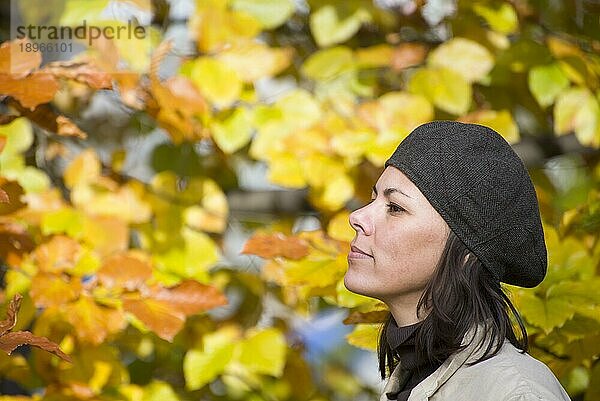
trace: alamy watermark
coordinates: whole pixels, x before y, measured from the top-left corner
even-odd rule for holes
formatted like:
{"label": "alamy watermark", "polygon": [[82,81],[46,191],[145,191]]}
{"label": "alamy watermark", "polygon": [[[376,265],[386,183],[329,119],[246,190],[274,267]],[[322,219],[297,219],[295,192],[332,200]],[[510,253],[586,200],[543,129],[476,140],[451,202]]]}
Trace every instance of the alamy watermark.
{"label": "alamy watermark", "polygon": [[[115,72],[124,69],[136,69],[150,61],[151,40],[150,23],[152,17],[150,0],[11,0],[11,39],[16,40],[17,46],[11,46],[11,72],[20,73],[17,63],[12,63],[12,60],[19,60],[24,53],[41,52],[43,65],[51,61],[63,61],[70,60],[78,54],[85,51],[95,51],[98,58],[104,61],[103,67],[109,72]],[[119,63],[109,63],[105,61],[117,59]]]}

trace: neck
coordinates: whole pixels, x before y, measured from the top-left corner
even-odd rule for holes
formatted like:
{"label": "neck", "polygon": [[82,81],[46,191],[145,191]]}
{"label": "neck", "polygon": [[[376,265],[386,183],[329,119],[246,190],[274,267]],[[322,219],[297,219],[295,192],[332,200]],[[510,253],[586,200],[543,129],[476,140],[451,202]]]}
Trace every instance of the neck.
{"label": "neck", "polygon": [[417,315],[417,305],[421,294],[411,295],[410,295],[397,298],[389,302],[385,302],[387,305],[398,326],[407,326],[423,320],[423,317],[419,318]]}

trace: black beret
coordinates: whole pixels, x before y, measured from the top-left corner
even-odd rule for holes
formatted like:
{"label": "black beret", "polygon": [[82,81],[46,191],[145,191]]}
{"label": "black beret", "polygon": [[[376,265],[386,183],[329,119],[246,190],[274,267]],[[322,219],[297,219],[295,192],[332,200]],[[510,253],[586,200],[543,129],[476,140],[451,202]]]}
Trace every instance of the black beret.
{"label": "black beret", "polygon": [[536,193],[526,167],[507,141],[499,134],[490,128],[475,124],[469,124],[452,121],[436,121],[417,126],[400,144],[384,165],[397,167],[416,185],[453,231],[499,281],[523,287],[534,287],[544,279],[547,267],[547,253]]}

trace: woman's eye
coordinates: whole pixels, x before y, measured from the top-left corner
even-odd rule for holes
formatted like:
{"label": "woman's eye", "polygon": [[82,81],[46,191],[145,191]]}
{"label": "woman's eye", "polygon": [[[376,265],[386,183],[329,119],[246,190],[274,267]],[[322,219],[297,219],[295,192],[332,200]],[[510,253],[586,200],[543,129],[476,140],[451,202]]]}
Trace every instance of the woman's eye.
{"label": "woman's eye", "polygon": [[392,212],[401,212],[406,210],[396,205],[390,203],[390,204],[385,205],[387,206],[389,211]]}

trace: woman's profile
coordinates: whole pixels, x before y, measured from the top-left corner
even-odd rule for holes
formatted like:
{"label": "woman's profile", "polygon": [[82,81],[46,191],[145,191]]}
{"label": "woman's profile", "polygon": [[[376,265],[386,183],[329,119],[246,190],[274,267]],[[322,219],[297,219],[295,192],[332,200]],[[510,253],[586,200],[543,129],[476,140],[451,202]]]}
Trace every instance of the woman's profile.
{"label": "woman's profile", "polygon": [[380,401],[395,400],[484,401],[569,400],[567,393],[547,366],[528,354],[527,334],[518,312],[502,289],[501,282],[524,287],[534,287],[542,281],[546,273],[547,253],[535,190],[525,167],[508,143],[496,132],[484,126],[450,121],[436,121],[419,126],[402,141],[385,164],[385,169],[373,187],[371,202],[351,213],[349,222],[356,232],[348,258],[348,270],[343,280],[349,291],[379,299],[389,307],[390,315],[383,327],[378,345],[379,367],[382,378],[388,378]]}

